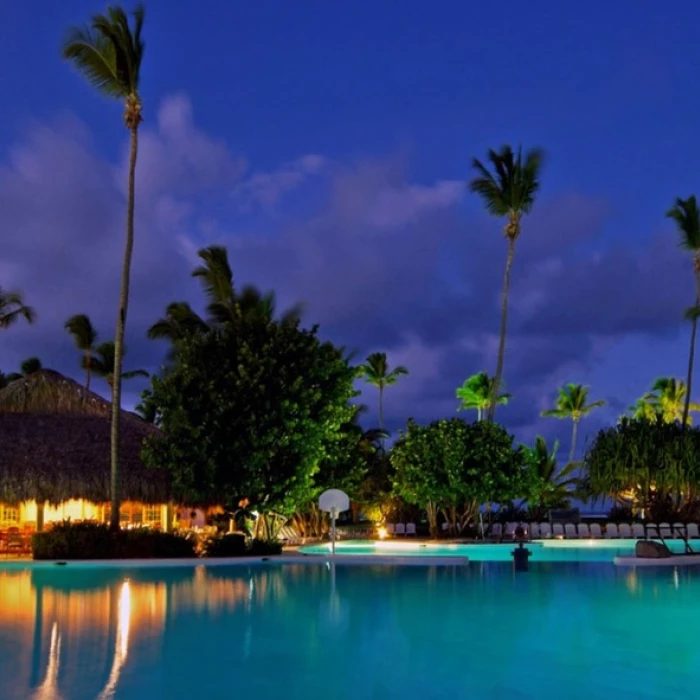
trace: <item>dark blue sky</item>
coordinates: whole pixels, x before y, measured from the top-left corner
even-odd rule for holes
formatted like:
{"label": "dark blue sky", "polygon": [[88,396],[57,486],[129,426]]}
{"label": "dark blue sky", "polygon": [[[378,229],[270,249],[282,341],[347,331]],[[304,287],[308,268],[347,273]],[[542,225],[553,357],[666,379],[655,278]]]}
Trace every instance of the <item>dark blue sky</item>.
{"label": "dark blue sky", "polygon": [[[148,3],[142,89],[146,117],[139,170],[139,218],[128,362],[156,368],[163,348],[144,342],[143,331],[170,298],[200,298],[187,276],[197,247],[215,242],[228,244],[236,277],[278,290],[281,302],[305,301],[310,322],[321,321],[324,334],[361,351],[385,350],[413,371],[388,407],[395,428],[411,413],[422,419],[452,414],[454,389],[469,373],[492,367],[504,249],[498,221],[488,219],[462,184],[470,175],[470,158],[505,142],[544,146],[548,154],[540,199],[525,226],[515,261],[511,335],[506,363],[506,383],[517,399],[500,416],[524,439],[538,432],[566,437],[569,428],[536,418],[562,380],[591,383],[593,398],[606,397],[614,408],[590,419],[589,429],[611,420],[660,374],[683,375],[688,332],[677,321],[691,300],[691,269],[676,248],[673,229],[663,218],[674,197],[697,191],[700,54],[700,6],[692,2],[501,2],[244,2],[161,0]],[[85,309],[111,336],[122,223],[124,133],[120,107],[94,95],[58,55],[65,28],[104,8],[99,2],[27,2],[0,4],[2,109],[0,113],[0,196],[6,253],[0,265],[0,285],[21,288],[41,315],[38,326],[3,334],[1,368],[8,370],[25,355],[40,354],[46,364],[71,372],[76,361],[61,326],[66,316]]]}

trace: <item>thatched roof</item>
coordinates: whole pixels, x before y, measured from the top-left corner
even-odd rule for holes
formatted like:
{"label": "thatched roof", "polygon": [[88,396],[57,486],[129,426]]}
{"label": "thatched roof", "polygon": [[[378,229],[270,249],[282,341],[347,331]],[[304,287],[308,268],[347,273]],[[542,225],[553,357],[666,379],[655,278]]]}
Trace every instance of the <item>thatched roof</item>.
{"label": "thatched roof", "polygon": [[[87,391],[76,382],[54,371],[43,370],[17,380],[0,392],[0,501],[9,502],[38,499],[56,503],[73,498],[82,498],[97,502],[109,501],[110,449],[110,403],[96,394]],[[159,431],[133,414],[123,410],[121,424],[120,457],[121,499],[155,503],[168,501],[167,476],[162,472],[148,469],[141,461],[140,455],[144,440]]]}

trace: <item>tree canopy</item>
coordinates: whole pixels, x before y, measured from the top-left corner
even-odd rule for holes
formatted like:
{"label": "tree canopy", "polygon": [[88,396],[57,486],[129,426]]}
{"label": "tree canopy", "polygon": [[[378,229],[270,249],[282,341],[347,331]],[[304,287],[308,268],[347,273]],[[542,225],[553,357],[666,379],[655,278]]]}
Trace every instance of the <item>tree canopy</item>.
{"label": "tree canopy", "polygon": [[460,531],[474,515],[481,504],[510,501],[527,494],[526,473],[521,450],[513,447],[513,438],[499,425],[489,422],[468,423],[458,418],[437,420],[426,427],[410,421],[407,429],[400,437],[390,456],[395,469],[394,486],[397,493],[408,502],[426,509],[432,534],[437,536],[437,514],[441,511],[452,528]]}
{"label": "tree canopy", "polygon": [[333,455],[333,442],[348,439],[341,427],[352,421],[356,408],[348,402],[354,395],[353,382],[357,371],[349,365],[340,349],[318,340],[315,329],[303,330],[289,324],[261,323],[259,319],[237,316],[231,322],[177,342],[174,363],[165,376],[153,378],[150,395],[164,438],[152,440],[145,450],[145,459],[153,466],[170,470],[175,495],[186,502],[221,503],[233,511],[242,502],[262,514],[291,514],[314,488],[313,478],[326,459]]}

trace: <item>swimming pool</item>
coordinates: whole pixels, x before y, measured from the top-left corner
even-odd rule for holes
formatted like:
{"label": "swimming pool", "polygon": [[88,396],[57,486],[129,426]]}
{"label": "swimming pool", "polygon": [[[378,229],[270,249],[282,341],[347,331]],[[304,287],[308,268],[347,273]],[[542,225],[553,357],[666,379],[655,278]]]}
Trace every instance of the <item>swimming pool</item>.
{"label": "swimming pool", "polygon": [[[512,552],[515,547],[514,543],[504,544],[431,544],[393,540],[379,541],[359,540],[355,541],[342,541],[336,544],[336,553],[341,555],[414,556],[467,556],[470,562],[499,562],[512,561]],[[637,540],[553,540],[533,541],[525,545],[531,551],[530,562],[612,562],[616,556],[630,556],[634,554]],[[324,543],[300,548],[302,553],[310,555],[329,555],[331,545]],[[679,553],[684,551],[684,542],[676,540],[666,542],[672,550]],[[691,545],[696,551],[700,551],[700,541],[691,541]]]}
{"label": "swimming pool", "polygon": [[696,698],[700,680],[700,648],[694,639],[700,623],[700,570],[621,570],[608,563],[535,563],[529,573],[515,574],[507,563],[472,563],[465,567],[330,567],[320,563],[157,569],[0,567],[0,698],[7,700],[183,699],[256,698],[348,700],[426,698],[527,700],[613,698],[617,700],[674,700]]}

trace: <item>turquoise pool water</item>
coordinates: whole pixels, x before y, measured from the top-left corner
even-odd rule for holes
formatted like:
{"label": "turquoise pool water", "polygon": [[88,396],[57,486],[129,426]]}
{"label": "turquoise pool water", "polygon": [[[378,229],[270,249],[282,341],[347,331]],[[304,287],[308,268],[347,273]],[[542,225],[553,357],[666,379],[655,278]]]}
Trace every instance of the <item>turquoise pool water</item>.
{"label": "turquoise pool water", "polygon": [[583,700],[679,700],[697,698],[700,685],[700,648],[696,640],[700,622],[700,569],[624,570],[606,562],[534,563],[529,573],[516,574],[505,563],[473,563],[465,567],[328,567],[324,564],[165,569],[33,568],[0,566],[0,699],[5,700],[151,700],[255,698],[356,700],[424,698],[428,699]]}
{"label": "turquoise pool water", "polygon": [[[380,542],[358,540],[338,542],[336,546],[336,553],[343,555],[362,555],[441,556],[467,557],[472,562],[501,562],[512,561],[513,544],[443,544],[435,545],[416,542],[391,540]],[[530,562],[612,562],[616,556],[630,556],[634,554],[636,540],[606,540],[552,540],[531,542],[526,545],[531,552]],[[329,555],[330,545],[325,543],[301,548],[301,552],[310,555]],[[682,541],[668,541],[667,543],[672,550],[680,553],[684,551],[685,546]],[[691,541],[691,547],[700,553],[700,541]]]}

